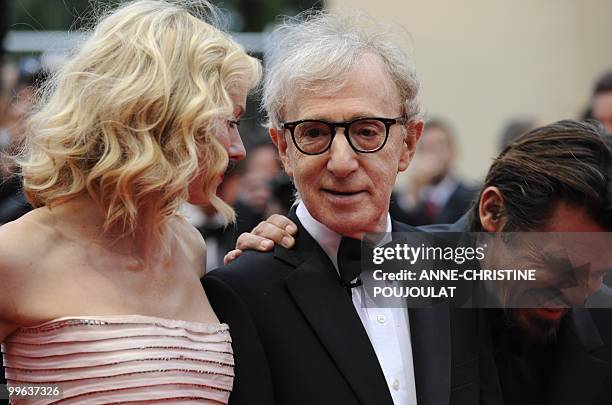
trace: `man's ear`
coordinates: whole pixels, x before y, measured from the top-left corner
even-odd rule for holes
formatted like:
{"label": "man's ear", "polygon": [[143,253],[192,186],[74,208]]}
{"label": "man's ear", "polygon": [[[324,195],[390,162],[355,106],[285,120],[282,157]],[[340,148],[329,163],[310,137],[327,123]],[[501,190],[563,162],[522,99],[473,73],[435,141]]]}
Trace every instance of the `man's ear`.
{"label": "man's ear", "polygon": [[398,167],[398,172],[402,172],[406,170],[415,153],[417,143],[421,136],[424,126],[424,122],[421,120],[415,121],[417,122],[411,121],[405,124],[405,130],[408,132],[402,144],[402,150]]}
{"label": "man's ear", "polygon": [[269,128],[269,134],[272,141],[277,148],[280,158],[286,173],[291,177],[293,177],[293,170],[289,162],[287,151],[288,145],[286,139],[284,135],[284,131],[274,128]]}
{"label": "man's ear", "polygon": [[481,224],[484,231],[489,232],[497,232],[502,230],[506,222],[506,218],[504,214],[504,201],[501,192],[497,187],[489,186],[482,193],[479,203],[479,215]]}

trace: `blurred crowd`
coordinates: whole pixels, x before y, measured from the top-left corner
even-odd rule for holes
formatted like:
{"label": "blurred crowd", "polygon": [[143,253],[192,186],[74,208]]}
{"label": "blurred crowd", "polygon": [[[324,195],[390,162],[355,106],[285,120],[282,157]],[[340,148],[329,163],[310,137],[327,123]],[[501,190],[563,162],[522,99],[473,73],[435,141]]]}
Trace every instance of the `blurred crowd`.
{"label": "blurred crowd", "polygon": [[[271,214],[288,212],[295,199],[294,191],[290,178],[284,173],[273,143],[262,140],[250,147],[246,159],[230,167],[218,192],[219,196],[235,208],[237,215],[237,223],[227,226],[211,207],[185,204],[181,211],[201,233],[207,242],[208,250],[207,268],[212,269],[222,264],[225,253],[232,249],[239,235],[250,230]],[[424,225],[455,222],[465,213],[476,196],[479,185],[467,182],[456,172],[455,163],[462,158],[458,146],[461,134],[456,133],[452,123],[442,116],[428,119],[408,175],[400,179],[392,196],[390,210],[391,215],[402,222],[414,225]],[[15,219],[31,209],[25,197],[21,192],[20,179],[9,156],[14,156],[22,145],[27,126],[28,115],[35,106],[38,88],[50,71],[38,58],[28,57],[16,62],[4,62],[1,67],[0,98],[0,150],[2,154],[0,193],[0,225]],[[612,132],[612,70],[599,78],[594,85],[591,102],[582,118],[596,119],[604,125],[608,132]],[[499,152],[515,138],[543,123],[532,117],[519,117],[503,124],[498,137]]]}
{"label": "blurred crowd", "polygon": [[18,64],[10,63],[5,63],[1,66],[0,77],[0,150],[2,152],[0,170],[3,180],[0,184],[0,224],[12,221],[31,209],[25,198],[20,191],[20,181],[18,176],[15,172],[13,162],[9,157],[16,154],[23,143],[24,137],[26,131],[28,114],[32,111],[36,103],[38,86],[45,80],[45,70],[37,58],[24,58]]}

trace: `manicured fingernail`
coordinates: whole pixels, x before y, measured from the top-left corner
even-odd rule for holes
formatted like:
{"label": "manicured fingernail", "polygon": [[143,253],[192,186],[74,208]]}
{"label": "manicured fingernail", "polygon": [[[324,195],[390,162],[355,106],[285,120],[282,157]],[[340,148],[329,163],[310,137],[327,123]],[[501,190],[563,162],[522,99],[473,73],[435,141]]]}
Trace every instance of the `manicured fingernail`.
{"label": "manicured fingernail", "polygon": [[292,247],[291,246],[291,238],[290,238],[286,236],[284,237],[283,237],[281,241],[281,245],[286,248]]}
{"label": "manicured fingernail", "polygon": [[265,249],[269,249],[273,247],[274,245],[275,244],[271,241],[269,240],[265,240],[260,243],[260,246]]}
{"label": "manicured fingernail", "polygon": [[296,232],[297,230],[296,226],[294,225],[286,225],[288,226],[284,229],[288,232],[292,234]]}

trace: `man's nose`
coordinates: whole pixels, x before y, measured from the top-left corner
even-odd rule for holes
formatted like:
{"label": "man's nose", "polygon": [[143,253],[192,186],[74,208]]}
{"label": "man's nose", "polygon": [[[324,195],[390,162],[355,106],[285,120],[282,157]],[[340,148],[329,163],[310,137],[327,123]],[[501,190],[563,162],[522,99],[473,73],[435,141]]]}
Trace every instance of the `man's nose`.
{"label": "man's nose", "polygon": [[343,130],[339,129],[333,139],[329,152],[329,159],[327,163],[327,169],[337,177],[345,177],[357,170],[359,165],[357,153],[351,146]]}
{"label": "man's nose", "polygon": [[230,146],[228,150],[229,159],[232,160],[239,161],[245,158],[246,154],[246,151],[240,135],[238,131],[233,131],[230,140],[231,141]]}

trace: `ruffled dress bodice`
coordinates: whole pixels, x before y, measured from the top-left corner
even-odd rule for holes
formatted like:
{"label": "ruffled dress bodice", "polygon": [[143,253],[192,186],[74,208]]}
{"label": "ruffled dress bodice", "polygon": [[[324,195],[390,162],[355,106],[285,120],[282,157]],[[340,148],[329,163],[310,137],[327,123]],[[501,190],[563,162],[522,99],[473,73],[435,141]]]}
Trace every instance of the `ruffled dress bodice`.
{"label": "ruffled dress bodice", "polygon": [[234,373],[234,363],[228,326],[224,324],[208,324],[136,315],[92,316],[59,318],[36,326],[19,328],[6,339],[2,346],[7,383],[11,385],[60,385],[62,398],[43,398],[29,399],[25,403],[47,404],[52,403],[70,404],[85,403],[89,404],[143,402],[226,404],[232,388]]}

